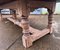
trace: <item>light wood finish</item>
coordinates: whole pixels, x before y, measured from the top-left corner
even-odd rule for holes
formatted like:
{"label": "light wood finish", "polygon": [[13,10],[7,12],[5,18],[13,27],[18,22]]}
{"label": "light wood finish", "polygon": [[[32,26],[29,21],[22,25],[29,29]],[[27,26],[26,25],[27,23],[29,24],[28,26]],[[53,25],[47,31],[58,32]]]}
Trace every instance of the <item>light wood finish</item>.
{"label": "light wood finish", "polygon": [[32,44],[30,39],[31,39],[30,35],[29,26],[28,17],[30,12],[29,11],[28,4],[27,6],[28,2],[29,1],[23,0],[21,0],[21,6],[22,4],[21,8],[22,12],[21,21],[21,26],[23,30],[22,32],[23,34],[22,38],[23,46],[26,48],[31,46]]}
{"label": "light wood finish", "polygon": [[[50,32],[50,29],[46,29],[48,28],[41,30],[39,30],[34,28],[30,26],[29,25],[29,30],[32,34],[27,36],[25,35],[22,36],[22,39],[23,45],[26,49],[27,48],[31,46],[32,46],[33,42],[42,37]],[[22,27],[21,22],[14,20],[16,19],[10,18],[6,18],[9,20],[20,27]]]}
{"label": "light wood finish", "polygon": [[[18,21],[18,20],[11,18],[6,18],[15,24],[21,27],[22,27],[23,31],[22,30],[23,35],[22,38],[23,46],[26,48],[30,47],[31,45],[32,47],[33,42],[40,38],[49,33],[52,33],[52,20],[53,10],[55,10],[55,6],[56,2],[46,2],[42,1],[38,0],[40,1],[34,0],[29,0],[31,1],[27,0],[17,0],[17,4],[14,5],[18,5],[15,7],[17,7],[19,16],[22,16],[21,17],[21,22]],[[48,28],[42,30],[38,30],[34,28],[32,28],[29,24],[28,18],[30,11],[32,11],[36,8],[41,8],[42,7],[49,9],[48,10],[49,15],[48,16],[48,27],[47,25]],[[16,13],[15,11],[13,15],[14,17],[15,19],[16,17]],[[13,8],[11,6],[12,10],[14,7],[15,10],[14,6]],[[3,7],[4,7],[4,6],[3,5]],[[10,6],[9,5],[9,7],[10,7]],[[20,15],[20,14],[21,14],[22,15]]]}

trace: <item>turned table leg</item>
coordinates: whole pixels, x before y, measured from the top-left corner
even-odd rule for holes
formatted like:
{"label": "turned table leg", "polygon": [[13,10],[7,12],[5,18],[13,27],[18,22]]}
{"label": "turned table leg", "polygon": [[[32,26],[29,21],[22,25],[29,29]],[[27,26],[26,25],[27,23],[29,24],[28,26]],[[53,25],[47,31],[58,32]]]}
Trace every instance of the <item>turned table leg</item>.
{"label": "turned table leg", "polygon": [[24,0],[19,0],[21,7],[20,8],[22,12],[21,21],[21,26],[23,30],[22,32],[23,34],[22,38],[23,46],[26,48],[31,46],[32,44],[31,38],[30,35],[31,34],[29,30],[29,24],[28,17],[30,13],[30,12],[29,8],[27,4],[28,4],[28,1]]}
{"label": "turned table leg", "polygon": [[48,28],[50,29],[50,33],[52,33],[53,29],[52,30],[52,25],[53,15],[53,11],[49,9],[48,10],[48,14],[49,12],[48,19]]}
{"label": "turned table leg", "polygon": [[23,35],[22,38],[23,46],[26,48],[31,46],[32,44],[31,38],[30,35],[29,26],[28,19],[24,17],[23,19],[22,17],[21,24],[23,29],[23,33],[22,31]]}

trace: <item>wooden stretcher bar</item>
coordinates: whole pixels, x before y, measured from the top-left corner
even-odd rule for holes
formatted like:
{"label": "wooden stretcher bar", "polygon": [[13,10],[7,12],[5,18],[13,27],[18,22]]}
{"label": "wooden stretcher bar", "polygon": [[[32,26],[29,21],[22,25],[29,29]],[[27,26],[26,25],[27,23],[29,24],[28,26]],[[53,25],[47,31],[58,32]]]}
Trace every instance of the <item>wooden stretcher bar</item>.
{"label": "wooden stretcher bar", "polygon": [[[30,26],[29,27],[29,31],[33,34],[28,37],[30,38],[27,38],[27,37],[23,35],[22,38],[23,40],[22,41],[25,48],[28,47],[32,46],[32,43],[38,39],[42,37],[50,32],[49,29],[45,28],[46,29],[40,30],[36,29]],[[19,21],[12,18],[7,18],[7,19],[20,27],[21,27],[21,22],[19,22]]]}

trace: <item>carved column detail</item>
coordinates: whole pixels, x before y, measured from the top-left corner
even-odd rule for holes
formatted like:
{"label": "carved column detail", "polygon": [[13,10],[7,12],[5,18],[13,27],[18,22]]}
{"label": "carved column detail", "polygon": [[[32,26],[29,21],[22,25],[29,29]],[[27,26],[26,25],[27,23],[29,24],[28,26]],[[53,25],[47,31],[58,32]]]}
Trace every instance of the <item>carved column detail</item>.
{"label": "carved column detail", "polygon": [[30,8],[28,6],[28,1],[26,0],[20,0],[21,4],[21,9],[22,13],[21,20],[21,26],[23,30],[22,32],[23,34],[22,38],[23,46],[26,48],[31,46],[32,44],[31,37],[30,37],[29,24],[28,17],[30,12]]}
{"label": "carved column detail", "polygon": [[52,33],[52,25],[53,15],[53,11],[49,9],[48,10],[48,14],[49,12],[48,19],[48,28],[50,29],[50,33]]}

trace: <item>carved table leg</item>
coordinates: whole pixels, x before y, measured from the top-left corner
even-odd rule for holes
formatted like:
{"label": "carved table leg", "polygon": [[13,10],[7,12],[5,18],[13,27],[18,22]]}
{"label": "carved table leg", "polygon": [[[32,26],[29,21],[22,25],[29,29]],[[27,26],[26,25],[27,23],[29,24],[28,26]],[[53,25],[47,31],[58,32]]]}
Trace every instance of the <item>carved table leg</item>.
{"label": "carved table leg", "polygon": [[31,35],[30,37],[29,27],[28,20],[27,19],[23,19],[22,18],[21,23],[23,30],[23,34],[22,38],[23,46],[26,48],[31,46],[32,44]]}
{"label": "carved table leg", "polygon": [[29,8],[27,4],[28,2],[25,0],[20,0],[21,4],[20,2],[21,6],[22,7],[20,7],[22,11],[21,22],[21,26],[23,30],[23,34],[22,38],[23,46],[26,48],[31,46],[32,44],[31,38],[30,34],[29,27],[28,17],[30,12],[29,13]]}
{"label": "carved table leg", "polygon": [[50,29],[50,33],[52,33],[53,29],[52,28],[52,23],[53,15],[53,11],[49,9],[48,10],[48,14],[49,12],[48,19],[48,28]]}

